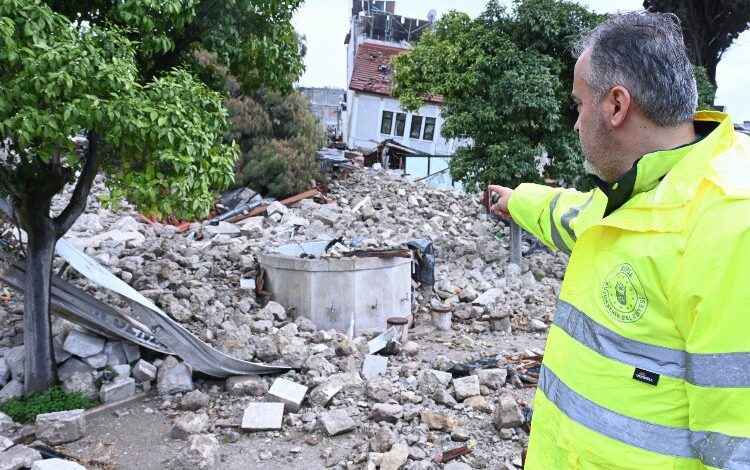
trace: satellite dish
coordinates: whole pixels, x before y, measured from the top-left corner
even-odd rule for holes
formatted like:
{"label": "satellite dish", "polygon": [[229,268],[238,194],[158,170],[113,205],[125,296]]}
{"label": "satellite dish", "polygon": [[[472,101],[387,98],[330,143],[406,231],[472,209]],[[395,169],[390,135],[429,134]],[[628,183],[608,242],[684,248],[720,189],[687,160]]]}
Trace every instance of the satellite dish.
{"label": "satellite dish", "polygon": [[427,16],[427,20],[431,22],[434,22],[435,18],[436,20],[437,13],[435,9],[431,9],[428,13]]}

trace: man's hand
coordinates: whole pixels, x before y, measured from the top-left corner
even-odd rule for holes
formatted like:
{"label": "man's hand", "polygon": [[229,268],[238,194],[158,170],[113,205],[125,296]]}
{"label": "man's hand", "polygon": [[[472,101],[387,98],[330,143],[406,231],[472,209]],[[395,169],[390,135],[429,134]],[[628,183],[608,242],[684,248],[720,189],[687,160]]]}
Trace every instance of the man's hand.
{"label": "man's hand", "polygon": [[[513,189],[498,185],[489,185],[488,190],[492,193],[495,193],[494,197],[500,197],[495,204],[491,205],[490,212],[500,215],[507,218],[511,218],[508,208],[508,203],[510,198],[513,193]],[[491,195],[491,201],[492,199],[492,194]]]}

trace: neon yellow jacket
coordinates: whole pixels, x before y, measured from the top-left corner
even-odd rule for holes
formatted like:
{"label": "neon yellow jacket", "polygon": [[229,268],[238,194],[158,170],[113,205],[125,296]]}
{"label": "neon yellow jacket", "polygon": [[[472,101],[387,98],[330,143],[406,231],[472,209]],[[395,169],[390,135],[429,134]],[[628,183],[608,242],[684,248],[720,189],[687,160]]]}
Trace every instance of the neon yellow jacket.
{"label": "neon yellow jacket", "polygon": [[517,187],[508,203],[511,216],[550,247],[571,253],[541,371],[526,466],[526,470],[583,469],[750,469],[750,138],[735,132],[727,114],[701,111],[696,116],[696,129],[711,127],[698,142],[679,148],[645,155],[633,169],[608,188],[609,198],[600,188],[587,193],[527,184]]}

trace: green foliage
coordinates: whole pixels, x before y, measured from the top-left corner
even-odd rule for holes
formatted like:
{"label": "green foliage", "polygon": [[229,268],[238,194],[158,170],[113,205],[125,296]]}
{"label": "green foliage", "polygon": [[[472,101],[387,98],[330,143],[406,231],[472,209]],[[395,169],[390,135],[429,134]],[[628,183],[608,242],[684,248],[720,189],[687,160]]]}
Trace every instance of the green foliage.
{"label": "green foliage", "polygon": [[[222,143],[228,120],[220,95],[210,91],[185,71],[175,70],[145,85],[139,82],[133,45],[117,28],[103,29],[95,25],[71,27],[70,22],[37,0],[0,0],[0,41],[7,46],[0,49],[0,80],[4,85],[0,90],[0,138],[10,140],[10,156],[0,166],[0,192],[9,193],[20,199],[49,182],[51,176],[60,175],[63,182],[72,182],[85,163],[85,157],[77,151],[69,137],[84,131],[96,131],[101,137],[99,144],[101,159],[110,176],[111,202],[116,204],[121,196],[128,198],[143,212],[165,216],[173,212],[176,216],[207,215],[213,203],[212,190],[226,188],[231,181],[236,147]],[[50,197],[63,188],[57,185],[51,191]]]}
{"label": "green foliage", "polygon": [[713,109],[713,105],[717,88],[712,84],[704,67],[698,66],[693,67],[696,79],[698,92],[698,110],[708,110]]}
{"label": "green foliage", "polygon": [[136,47],[140,71],[146,77],[153,77],[186,61],[192,61],[195,50],[208,50],[237,77],[246,92],[253,92],[261,88],[267,88],[288,93],[304,69],[299,43],[291,23],[292,16],[303,0],[161,0],[157,1],[127,0],[115,2],[108,0],[57,0],[48,2],[53,9],[72,18],[79,18],[101,26],[111,24],[127,29],[129,37],[138,43]]}
{"label": "green foliage", "polygon": [[0,411],[11,417],[14,421],[24,423],[33,422],[37,415],[46,413],[79,409],[87,409],[98,405],[98,401],[84,395],[79,392],[64,393],[58,385],[50,388],[41,394],[32,394],[27,398],[15,397],[8,400],[0,406]]}
{"label": "green foliage", "polygon": [[489,182],[513,186],[524,181],[540,181],[540,158],[547,157],[550,161],[543,169],[546,176],[568,183],[576,183],[584,173],[577,138],[572,129],[576,117],[570,108],[570,91],[572,87],[572,72],[575,61],[570,52],[572,43],[582,31],[596,25],[602,18],[574,3],[545,0],[516,1],[514,11],[507,11],[494,0],[489,2],[484,13],[474,20],[461,12],[450,12],[436,23],[434,32],[427,32],[410,52],[399,55],[394,61],[394,93],[406,108],[416,110],[430,93],[441,95],[444,99],[442,136],[461,139],[469,143],[457,151],[450,163],[452,175],[470,188]]}

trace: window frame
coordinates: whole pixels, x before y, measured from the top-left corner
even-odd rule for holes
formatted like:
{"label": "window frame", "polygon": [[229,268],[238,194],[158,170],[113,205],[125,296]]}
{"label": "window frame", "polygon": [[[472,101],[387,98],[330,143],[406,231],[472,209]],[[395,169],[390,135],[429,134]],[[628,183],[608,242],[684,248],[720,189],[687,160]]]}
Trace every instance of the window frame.
{"label": "window frame", "polygon": [[[429,141],[434,141],[434,137],[436,128],[437,121],[435,117],[425,117],[424,122],[424,124],[422,134],[422,140]],[[432,120],[431,125],[432,127],[430,136],[429,140],[426,136],[426,133],[428,125],[428,121]]]}
{"label": "window frame", "polygon": [[[404,137],[405,133],[406,125],[407,114],[403,113],[397,112],[395,116],[394,124],[393,135],[399,137]],[[398,132],[399,128],[399,118],[402,118],[401,125],[401,133]]]}
{"label": "window frame", "polygon": [[[423,116],[414,114],[411,119],[410,125],[410,129],[409,138],[419,140],[421,135],[424,122]],[[416,133],[416,136],[414,136],[415,132],[414,126],[415,122],[415,118],[419,122],[419,126]]]}
{"label": "window frame", "polygon": [[[394,112],[389,110],[383,110],[381,116],[380,130],[380,134],[388,135],[392,135],[393,133],[394,116]],[[384,132],[384,125],[386,122],[386,114],[389,114],[388,120],[389,124],[388,125],[388,132]]]}

